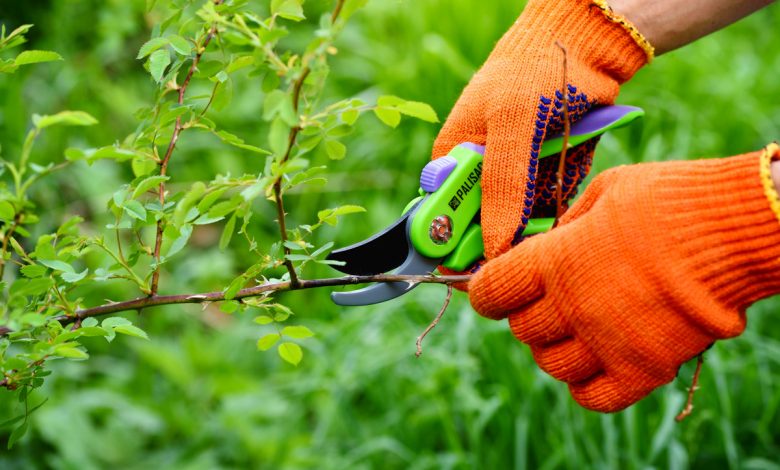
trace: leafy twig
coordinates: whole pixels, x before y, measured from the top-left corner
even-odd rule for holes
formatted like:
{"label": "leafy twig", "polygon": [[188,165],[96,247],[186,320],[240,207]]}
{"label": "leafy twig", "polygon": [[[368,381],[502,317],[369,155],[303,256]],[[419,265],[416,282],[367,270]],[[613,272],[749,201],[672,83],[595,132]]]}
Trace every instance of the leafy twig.
{"label": "leafy twig", "polygon": [[[201,58],[210,42],[217,33],[217,25],[213,23],[202,45],[197,46],[196,53],[192,61],[192,63],[184,80],[178,89],[178,96],[177,103],[183,106],[185,92],[196,70]],[[163,234],[165,226],[164,217],[157,221],[156,230],[156,235],[153,255],[155,262],[155,266],[151,282],[150,295],[154,296],[158,292],[159,278],[161,268],[160,263],[160,253],[162,244]],[[181,116],[176,117],[174,129],[165,154],[160,164],[160,176],[166,176],[169,162],[178,140],[180,133],[184,127]],[[161,208],[165,207],[165,181],[161,181],[158,188],[159,196],[159,200]],[[214,4],[220,4],[223,0],[214,0]]]}
{"label": "leafy twig", "polygon": [[434,319],[418,338],[417,337],[416,346],[417,350],[416,351],[415,356],[419,358],[422,353],[422,342],[431,330],[439,323],[449,304],[452,296],[452,284],[447,284],[447,294],[445,298],[444,302],[440,310]]}
{"label": "leafy twig", "polygon": [[[274,181],[273,186],[274,198],[277,210],[277,220],[279,224],[281,241],[285,255],[285,259],[284,264],[289,274],[290,282],[293,287],[297,287],[300,282],[297,273],[293,264],[287,257],[291,254],[291,249],[284,244],[288,240],[286,226],[284,204],[282,192],[282,175],[278,175]],[[293,84],[293,88],[292,103],[294,111],[298,114],[301,92],[305,81],[311,72],[310,66],[307,63],[301,70],[300,74]],[[295,125],[290,130],[288,137],[288,144],[285,152],[279,163],[280,167],[286,163],[290,157],[293,148],[296,142],[297,137],[301,129],[301,125]],[[338,0],[331,15],[331,22],[335,23],[342,9],[345,0]]]}

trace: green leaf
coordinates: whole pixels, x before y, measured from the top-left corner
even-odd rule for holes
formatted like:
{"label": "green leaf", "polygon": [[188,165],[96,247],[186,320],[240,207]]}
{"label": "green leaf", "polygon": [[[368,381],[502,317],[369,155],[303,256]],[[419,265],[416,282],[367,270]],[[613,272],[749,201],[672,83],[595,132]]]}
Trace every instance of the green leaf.
{"label": "green leaf", "polygon": [[177,53],[181,55],[187,56],[191,51],[193,46],[190,42],[180,36],[176,35],[171,35],[166,38]]}
{"label": "green leaf", "polygon": [[142,221],[146,220],[147,213],[145,208],[140,202],[133,200],[127,200],[122,203],[122,208],[131,216]]}
{"label": "green leaf", "polygon": [[160,37],[151,39],[142,45],[138,52],[137,59],[141,59],[163,47],[169,43],[168,38]]}
{"label": "green leaf", "polygon": [[355,109],[351,109],[346,111],[341,114],[341,118],[343,122],[351,126],[356,122],[360,115],[359,110]]}
{"label": "green leaf", "polygon": [[25,276],[29,278],[35,278],[43,276],[47,270],[44,266],[36,265],[27,265],[20,268],[21,273]]}
{"label": "green leaf", "polygon": [[11,289],[11,293],[15,295],[26,296],[30,296],[43,294],[54,285],[54,281],[49,277],[30,279],[29,281],[24,280],[20,280],[14,283]]}
{"label": "green leaf", "polygon": [[374,111],[375,115],[385,124],[393,128],[397,127],[400,122],[401,116],[400,112],[395,109],[391,108],[383,108],[375,108]]}
{"label": "green leaf", "polygon": [[104,329],[100,327],[96,326],[85,326],[81,325],[83,326],[76,331],[82,336],[92,337],[101,336],[106,336],[110,333]]}
{"label": "green leaf", "polygon": [[34,50],[28,50],[22,52],[15,58],[14,63],[17,66],[46,62],[64,60],[58,53],[52,51]]}
{"label": "green leaf", "polygon": [[131,325],[117,325],[114,329],[115,332],[124,334],[130,336],[136,337],[149,340],[147,333],[141,329],[135,326]]}
{"label": "green leaf", "polygon": [[13,205],[9,202],[4,200],[5,201],[0,201],[0,220],[13,221],[16,212]]}
{"label": "green leaf", "polygon": [[252,55],[244,55],[233,58],[233,59],[225,70],[229,74],[253,64],[255,60]]}
{"label": "green leaf", "polygon": [[301,339],[314,336],[314,333],[308,328],[304,326],[287,326],[282,329],[281,334],[288,337],[292,338]]}
{"label": "green leaf", "polygon": [[219,245],[220,250],[224,251],[228,245],[232,237],[233,233],[235,229],[236,218],[235,213],[226,223],[220,238]]}
{"label": "green leaf", "polygon": [[271,324],[274,320],[269,316],[265,315],[261,315],[254,318],[254,322],[261,325]]}
{"label": "green leaf", "polygon": [[40,115],[34,114],[32,118],[34,125],[39,129],[43,129],[55,125],[88,126],[90,126],[98,123],[98,120],[86,112],[80,111],[63,111],[53,115]]}
{"label": "green leaf", "polygon": [[257,346],[258,350],[265,351],[269,349],[280,340],[280,335],[276,333],[270,333],[260,338],[257,342]]}
{"label": "green leaf", "polygon": [[22,437],[26,434],[28,427],[28,421],[25,419],[21,425],[13,430],[8,440],[7,449],[11,449],[16,442]]}
{"label": "green leaf", "polygon": [[76,343],[65,343],[60,345],[55,348],[54,353],[59,356],[67,358],[82,359],[86,359],[90,356],[83,350],[78,348]]}
{"label": "green leaf", "polygon": [[439,122],[438,116],[433,108],[429,105],[425,103],[414,101],[407,101],[402,104],[398,105],[396,109],[403,114],[409,116],[414,117],[429,122]]}
{"label": "green leaf", "polygon": [[285,154],[288,145],[289,135],[289,128],[281,118],[275,118],[271,125],[268,136],[270,147],[273,153],[280,156]]}
{"label": "green leaf", "polygon": [[284,342],[279,345],[277,351],[281,358],[286,361],[293,365],[297,366],[300,362],[303,356],[303,352],[299,345],[289,342]]}
{"label": "green leaf", "polygon": [[228,287],[225,291],[225,299],[228,300],[233,299],[238,292],[246,284],[246,280],[242,275],[232,280]]}
{"label": "green leaf", "polygon": [[154,160],[141,156],[137,156],[133,158],[131,165],[132,165],[133,174],[138,177],[151,173],[158,165]]}
{"label": "green leaf", "polygon": [[75,272],[72,266],[62,261],[58,260],[49,260],[41,259],[37,261],[43,265],[54,270],[69,273],[73,273]]}
{"label": "green leaf", "polygon": [[152,176],[145,179],[140,182],[134,191],[132,195],[132,199],[135,199],[153,188],[157,188],[161,182],[167,181],[170,178],[167,176],[155,175],[157,176]]}
{"label": "green leaf", "polygon": [[220,311],[221,311],[228,314],[233,313],[238,310],[240,304],[236,301],[225,301],[221,303],[220,307]]}
{"label": "green leaf", "polygon": [[149,59],[149,70],[153,78],[156,82],[160,82],[165,71],[171,61],[169,51],[164,49],[159,49],[152,53]]}
{"label": "green leaf", "polygon": [[79,273],[69,273],[65,272],[61,274],[61,278],[66,282],[71,283],[75,283],[85,278],[89,271],[89,269],[85,269]]}
{"label": "green leaf", "polygon": [[283,18],[295,21],[299,21],[305,19],[305,18],[302,6],[302,0],[272,0],[271,5],[271,10],[272,14],[278,15]]}
{"label": "green leaf", "polygon": [[344,158],[346,154],[346,146],[342,143],[338,141],[334,140],[329,140],[325,142],[325,146],[326,152],[329,158],[333,160],[340,160]]}

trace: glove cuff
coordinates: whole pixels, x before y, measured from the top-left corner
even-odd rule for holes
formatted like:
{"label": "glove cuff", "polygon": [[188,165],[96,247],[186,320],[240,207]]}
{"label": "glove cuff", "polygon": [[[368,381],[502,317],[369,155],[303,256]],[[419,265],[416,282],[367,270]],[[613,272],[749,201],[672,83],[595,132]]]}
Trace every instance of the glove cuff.
{"label": "glove cuff", "polygon": [[694,283],[706,289],[690,289],[705,294],[699,299],[691,299],[695,304],[708,305],[707,299],[715,299],[723,309],[714,308],[709,312],[699,309],[703,317],[698,319],[717,337],[732,336],[742,330],[733,322],[743,323],[745,318],[718,318],[716,311],[732,312],[736,309],[742,316],[748,306],[758,300],[780,292],[780,203],[769,173],[769,165],[773,159],[780,157],[780,146],[773,143],[761,151],[724,159],[686,162],[686,171],[673,170],[661,175],[666,184],[652,196],[660,199],[656,205],[666,212],[666,221],[670,222],[669,233],[675,237],[676,253],[681,257],[680,264]]}
{"label": "glove cuff", "polygon": [[565,47],[570,58],[576,58],[590,67],[608,74],[621,84],[631,78],[639,68],[653,60],[654,54],[652,46],[630,21],[612,10],[607,4],[606,0],[530,0],[522,14],[505,39],[505,45],[514,50],[522,44],[536,43],[544,46],[553,46],[556,42]]}

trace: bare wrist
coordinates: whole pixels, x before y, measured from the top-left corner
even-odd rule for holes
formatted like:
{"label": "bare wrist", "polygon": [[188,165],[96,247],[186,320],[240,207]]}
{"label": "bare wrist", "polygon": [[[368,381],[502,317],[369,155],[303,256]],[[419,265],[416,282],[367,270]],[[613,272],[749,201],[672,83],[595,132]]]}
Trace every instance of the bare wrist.
{"label": "bare wrist", "polygon": [[780,193],[780,161],[775,161],[770,164],[770,170],[773,183],[777,192]]}

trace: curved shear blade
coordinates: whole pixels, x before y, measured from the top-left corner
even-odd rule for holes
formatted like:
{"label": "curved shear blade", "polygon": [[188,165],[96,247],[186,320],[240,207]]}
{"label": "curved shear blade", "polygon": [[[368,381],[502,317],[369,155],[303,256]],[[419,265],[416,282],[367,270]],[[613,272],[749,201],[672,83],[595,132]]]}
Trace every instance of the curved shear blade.
{"label": "curved shear blade", "polygon": [[[369,305],[383,302],[400,296],[415,288],[420,283],[414,282],[390,282],[388,283],[377,283],[365,288],[353,291],[331,293],[331,298],[335,304],[345,306],[354,306]],[[425,257],[417,252],[413,247],[409,246],[407,257],[395,274],[425,275],[432,273],[441,262],[441,259],[434,259]]]}
{"label": "curved shear blade", "polygon": [[336,270],[352,275],[369,275],[386,273],[400,266],[407,257],[410,247],[406,232],[407,220],[415,211],[417,204],[384,230],[362,241],[341,249],[333,250],[326,259],[344,262],[345,264],[331,266]]}

